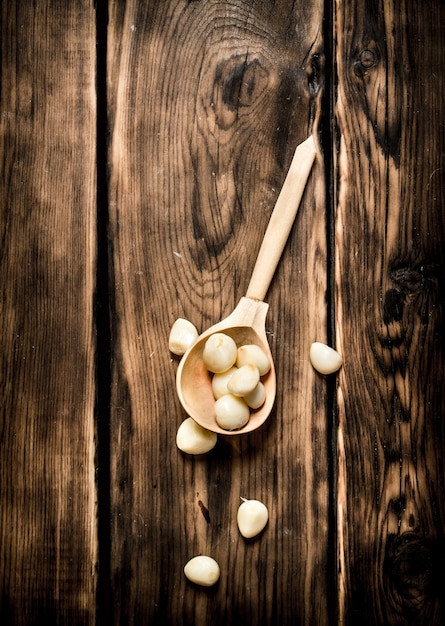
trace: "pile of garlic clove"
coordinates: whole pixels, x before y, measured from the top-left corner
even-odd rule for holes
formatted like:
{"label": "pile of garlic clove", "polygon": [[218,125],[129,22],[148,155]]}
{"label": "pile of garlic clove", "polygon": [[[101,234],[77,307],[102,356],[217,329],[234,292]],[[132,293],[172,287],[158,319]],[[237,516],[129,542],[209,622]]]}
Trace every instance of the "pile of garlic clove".
{"label": "pile of garlic clove", "polygon": [[[269,357],[259,345],[247,344],[238,347],[232,337],[224,333],[214,333],[206,341],[203,352],[203,361],[207,369],[212,375],[212,389],[215,400],[215,417],[219,426],[225,430],[231,431],[240,429],[249,422],[251,411],[261,408],[266,399],[266,391],[261,378],[270,371],[271,365]],[[183,356],[198,338],[198,331],[191,322],[183,318],[177,318],[171,328],[169,338],[169,351],[178,356]],[[201,449],[201,444],[196,445],[196,438],[201,435],[188,423],[183,429],[178,447],[193,454],[196,446]]]}
{"label": "pile of garlic clove", "polygon": [[251,410],[259,409],[266,400],[266,392],[261,377],[265,375],[270,371],[271,365],[269,357],[259,345],[253,344],[248,344],[237,346],[233,338],[222,332],[211,335],[204,344],[203,357],[204,364],[208,371],[212,373],[212,389],[215,399],[215,417],[219,427],[230,431],[239,429],[246,425],[250,418]]}

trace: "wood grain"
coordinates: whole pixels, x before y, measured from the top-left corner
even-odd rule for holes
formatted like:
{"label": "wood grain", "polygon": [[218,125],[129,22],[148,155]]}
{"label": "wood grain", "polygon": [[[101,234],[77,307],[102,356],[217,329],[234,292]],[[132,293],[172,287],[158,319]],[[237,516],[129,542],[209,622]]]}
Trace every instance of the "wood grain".
{"label": "wood grain", "polygon": [[[176,360],[168,353],[168,333],[178,316],[189,318],[201,331],[226,316],[246,291],[256,254],[296,146],[314,129],[320,106],[323,3],[221,1],[144,3],[133,1],[111,4],[109,33],[110,171],[110,235],[113,252],[113,377],[111,430],[112,512],[112,580],[116,623],[185,624],[325,624],[328,620],[328,458],[326,381],[316,376],[307,359],[312,340],[326,338],[326,221],[322,156],[318,156],[299,214],[267,298],[270,305],[267,328],[280,382],[275,409],[265,428],[243,437],[221,437],[215,449],[202,459],[184,456],[175,446],[176,429],[185,417],[175,393]],[[270,509],[270,523],[257,541],[244,542],[235,525],[240,496],[262,499]],[[218,587],[204,591],[187,582],[182,570],[188,559],[203,552],[218,560],[222,573]]]}
{"label": "wood grain", "polygon": [[95,515],[94,420],[94,366],[93,313],[95,228],[95,47],[94,14],[90,2],[62,3],[2,2],[1,139],[1,173],[0,336],[2,408],[0,461],[1,469],[0,579],[1,583],[1,624],[94,624],[97,539]]}
{"label": "wood grain", "polygon": [[[284,0],[208,0],[32,2],[10,0],[1,9],[0,387],[2,391],[0,509],[0,623],[5,624],[228,624],[438,626],[444,623],[445,491],[445,218],[445,89],[443,85],[445,6],[442,0],[346,0],[303,2]],[[268,293],[267,333],[277,372],[277,398],[271,417],[259,431],[242,436],[220,436],[214,451],[199,457],[184,455],[175,446],[176,430],[185,417],[174,388],[178,359],[168,352],[168,332],[177,316],[189,318],[201,331],[228,315],[247,290],[259,247],[295,149],[312,132],[317,140],[317,156],[297,217]],[[270,522],[257,540],[244,541],[235,524],[240,497],[261,499],[269,508]],[[345,359],[337,379],[317,376],[308,360],[310,343],[332,338]],[[186,580],[182,567],[196,554],[210,554],[221,564],[221,579],[216,587],[203,590]]]}
{"label": "wood grain", "polygon": [[346,362],[339,378],[338,453],[339,612],[341,624],[443,624],[445,617],[443,577],[440,573],[444,556],[445,484],[444,292],[444,162],[445,136],[443,119],[445,91],[439,77],[444,61],[443,32],[445,25],[445,5],[433,0],[419,5],[415,2],[385,0],[381,2],[337,2],[335,12],[336,33],[335,58],[337,67],[336,140],[338,146],[335,225],[337,340]]}

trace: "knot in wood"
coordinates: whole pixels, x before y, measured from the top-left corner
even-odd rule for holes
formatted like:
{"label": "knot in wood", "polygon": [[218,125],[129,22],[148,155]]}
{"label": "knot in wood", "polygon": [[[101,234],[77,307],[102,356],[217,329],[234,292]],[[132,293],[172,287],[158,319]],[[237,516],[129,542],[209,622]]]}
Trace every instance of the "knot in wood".
{"label": "knot in wood", "polygon": [[369,49],[364,49],[366,50],[361,51],[359,58],[361,64],[363,68],[367,69],[376,65],[377,61],[377,56],[375,52],[373,50]]}
{"label": "knot in wood", "polygon": [[436,541],[417,536],[412,533],[405,533],[405,535],[388,537],[387,551],[384,566],[384,573],[389,596],[395,609],[402,607],[405,611],[420,614],[427,607],[429,602],[433,602],[438,590],[437,585],[440,577],[438,568],[441,561],[442,546]]}
{"label": "knot in wood", "polygon": [[363,79],[367,76],[369,71],[376,67],[379,63],[380,57],[379,50],[372,41],[368,46],[368,47],[361,49],[355,51],[352,59],[353,63],[353,70],[357,77]]}

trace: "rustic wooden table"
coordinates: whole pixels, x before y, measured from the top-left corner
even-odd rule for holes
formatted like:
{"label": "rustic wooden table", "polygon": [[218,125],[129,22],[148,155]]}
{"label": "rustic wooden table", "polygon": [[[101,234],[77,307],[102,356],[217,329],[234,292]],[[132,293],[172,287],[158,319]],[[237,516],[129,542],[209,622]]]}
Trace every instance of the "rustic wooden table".
{"label": "rustic wooden table", "polygon": [[[1,147],[1,497],[0,558],[1,624],[250,625],[440,625],[445,619],[443,564],[445,555],[445,171],[444,2],[440,0],[297,0],[42,1],[10,0],[2,4]],[[256,254],[296,145],[313,132],[319,152],[293,229],[268,295],[267,331],[279,382],[272,418],[258,431],[244,436],[221,436],[212,452],[196,458],[179,452],[175,444],[176,430],[185,417],[174,388],[178,359],[168,352],[168,333],[176,317],[186,317],[201,331],[229,313],[246,290]],[[246,542],[237,531],[236,514],[241,497],[261,499],[269,507],[270,521],[260,537]],[[182,566],[195,554],[210,554],[221,564],[221,579],[215,587],[203,590],[186,580]],[[336,346],[345,361],[337,376],[321,377],[308,362],[309,346],[315,339]]]}

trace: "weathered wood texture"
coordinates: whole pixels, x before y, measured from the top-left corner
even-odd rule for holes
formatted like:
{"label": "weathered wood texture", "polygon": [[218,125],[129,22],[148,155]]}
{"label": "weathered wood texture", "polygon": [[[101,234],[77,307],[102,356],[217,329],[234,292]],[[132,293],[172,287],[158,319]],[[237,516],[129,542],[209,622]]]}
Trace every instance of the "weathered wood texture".
{"label": "weathered wood texture", "polygon": [[[113,251],[113,339],[114,359],[111,433],[112,467],[112,577],[116,623],[129,624],[324,624],[328,622],[328,450],[326,410],[326,381],[316,376],[307,359],[311,340],[326,339],[326,221],[323,160],[318,159],[289,242],[268,295],[270,307],[267,324],[279,382],[276,407],[268,423],[257,433],[241,437],[221,437],[215,449],[203,459],[181,454],[175,444],[176,429],[185,417],[174,391],[177,361],[168,353],[168,334],[173,321],[180,316],[190,319],[201,330],[226,316],[245,292],[265,228],[297,143],[307,138],[319,113],[322,3],[219,1],[187,2],[172,0],[160,3],[111,3],[109,38],[110,164],[110,235]],[[240,496],[262,499],[270,509],[270,524],[257,541],[243,541],[235,524]],[[182,566],[195,554],[209,554],[218,560],[222,573],[217,588],[209,590],[198,589],[184,578]]]}
{"label": "weathered wood texture", "polygon": [[338,147],[336,174],[336,216],[335,221],[337,342],[346,359],[339,378],[338,446],[339,612],[341,621],[348,624],[443,624],[445,619],[443,570],[445,513],[445,385],[444,366],[445,223],[444,130],[445,92],[441,75],[445,59],[444,45],[445,5],[440,0],[424,2],[337,1],[335,11],[335,59],[337,67],[336,140]]}
{"label": "weathered wood texture", "polygon": [[94,370],[93,311],[95,224],[95,42],[94,13],[90,2],[62,3],[7,2],[2,2],[1,31],[2,59],[1,88],[1,173],[0,334],[2,411],[1,416],[0,542],[1,624],[90,624],[95,622],[95,578],[97,535],[95,518],[94,423]]}
{"label": "weathered wood texture", "polygon": [[[444,217],[445,89],[443,85],[445,6],[442,0],[346,0],[306,2],[255,0],[98,1],[100,19],[108,11],[108,27],[97,27],[93,2],[3,2],[2,7],[0,334],[2,408],[0,462],[0,623],[5,624],[314,624],[439,625],[444,623],[445,439]],[[288,243],[266,299],[270,305],[267,328],[278,377],[278,396],[271,418],[258,432],[241,437],[221,436],[215,449],[203,458],[183,455],[175,445],[176,430],[185,416],[174,391],[177,360],[168,353],[168,332],[176,317],[187,317],[201,330],[229,314],[246,290],[259,246],[295,148],[311,131],[323,142]],[[264,500],[270,511],[269,525],[257,540],[243,541],[235,525],[240,496]],[[312,340],[330,341],[332,335],[345,360],[338,376],[327,380],[315,374],[307,359]],[[184,562],[200,552],[212,555],[221,565],[221,580],[215,588],[200,590],[183,577]],[[106,144],[107,106],[110,144]],[[99,426],[95,431],[95,397]]]}

